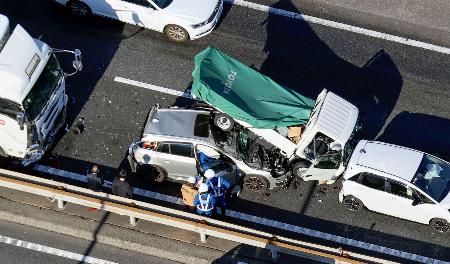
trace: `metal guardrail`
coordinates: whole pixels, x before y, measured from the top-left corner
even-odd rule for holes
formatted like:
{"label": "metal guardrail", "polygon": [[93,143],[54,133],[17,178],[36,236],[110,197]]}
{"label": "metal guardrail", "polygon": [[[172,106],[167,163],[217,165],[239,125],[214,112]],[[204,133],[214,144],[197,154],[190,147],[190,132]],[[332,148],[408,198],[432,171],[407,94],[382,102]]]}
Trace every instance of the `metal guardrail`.
{"label": "metal guardrail", "polygon": [[7,170],[0,169],[0,186],[12,189],[56,199],[59,208],[63,209],[66,202],[100,209],[114,213],[129,216],[131,225],[137,225],[137,218],[198,233],[202,242],[206,242],[207,236],[211,236],[257,247],[271,250],[273,260],[278,259],[278,252],[286,253],[327,263],[362,263],[366,262],[377,263],[396,263],[383,259],[365,255],[336,248],[288,238],[225,222],[214,219],[206,218],[194,214],[135,200],[120,197],[100,192],[94,192],[88,189],[55,181]]}

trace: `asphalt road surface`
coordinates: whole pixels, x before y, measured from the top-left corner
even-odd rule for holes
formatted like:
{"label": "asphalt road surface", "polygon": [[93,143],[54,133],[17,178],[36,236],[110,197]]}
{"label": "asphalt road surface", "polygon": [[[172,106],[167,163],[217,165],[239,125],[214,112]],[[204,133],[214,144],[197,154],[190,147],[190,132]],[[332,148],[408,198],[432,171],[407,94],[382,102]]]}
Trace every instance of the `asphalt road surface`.
{"label": "asphalt road surface", "polygon": [[[252,65],[275,80],[314,99],[324,87],[357,104],[363,114],[363,138],[380,140],[418,149],[450,159],[450,145],[447,137],[450,130],[449,85],[450,56],[358,34],[308,23],[242,7],[226,5],[220,24],[212,34],[195,41],[179,44],[168,41],[162,34],[102,18],[79,19],[71,16],[62,7],[45,0],[31,1],[7,1],[0,4],[0,11],[8,16],[13,24],[20,23],[35,36],[55,47],[69,49],[79,48],[83,53],[84,71],[67,80],[70,101],[68,117],[69,124],[81,117],[86,117],[86,131],[78,137],[69,132],[62,136],[52,151],[60,157],[54,161],[42,161],[68,171],[82,173],[93,163],[100,164],[103,175],[110,180],[115,176],[119,167],[126,167],[124,160],[128,145],[139,136],[149,108],[157,102],[163,107],[186,104],[186,100],[170,95],[113,81],[117,76],[181,91],[189,88],[193,66],[193,56],[208,46],[214,46],[247,65]],[[312,183],[291,184],[288,189],[273,190],[261,195],[245,193],[230,205],[232,209],[343,236],[378,244],[444,260],[450,260],[450,236],[436,234],[429,227],[366,211],[359,214],[348,212],[338,203],[339,182],[332,186],[317,186]],[[133,178],[133,185],[172,195],[179,195],[179,185],[173,183],[153,184],[146,180]],[[71,58],[61,58],[64,67],[70,72]],[[284,7],[290,1],[283,1]]]}
{"label": "asphalt road surface", "polygon": [[28,227],[8,222],[0,221],[0,259],[3,264],[28,263],[52,263],[56,264],[77,263],[107,264],[124,263],[144,264],[145,263],[164,264],[179,263],[159,258],[120,249],[88,241]]}

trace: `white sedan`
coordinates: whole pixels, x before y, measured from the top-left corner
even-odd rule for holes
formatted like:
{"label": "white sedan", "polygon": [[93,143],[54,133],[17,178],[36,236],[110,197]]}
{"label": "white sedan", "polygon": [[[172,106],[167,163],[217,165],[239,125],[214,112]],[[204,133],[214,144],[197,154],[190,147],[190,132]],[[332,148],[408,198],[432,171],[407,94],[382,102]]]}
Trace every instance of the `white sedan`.
{"label": "white sedan", "polygon": [[351,157],[346,171],[344,175],[343,187],[339,195],[340,202],[351,211],[359,211],[364,207],[370,210],[419,223],[428,224],[436,230],[443,233],[450,231],[450,163],[428,154],[408,148],[380,142],[363,140],[358,143]]}
{"label": "white sedan", "polygon": [[93,14],[107,17],[119,20],[123,22],[165,33],[168,38],[174,41],[181,42],[191,39],[197,39],[210,33],[216,25],[223,9],[223,0],[54,0],[67,7],[74,15],[81,16],[87,16]]}

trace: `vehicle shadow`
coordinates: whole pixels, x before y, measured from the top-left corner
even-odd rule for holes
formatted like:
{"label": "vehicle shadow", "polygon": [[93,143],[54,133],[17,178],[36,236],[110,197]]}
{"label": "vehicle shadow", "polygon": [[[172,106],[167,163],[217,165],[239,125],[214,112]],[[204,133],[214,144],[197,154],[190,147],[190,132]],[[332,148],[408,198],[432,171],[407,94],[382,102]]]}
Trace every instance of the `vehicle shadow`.
{"label": "vehicle shadow", "polygon": [[[356,66],[340,57],[320,38],[312,27],[304,20],[288,18],[271,12],[263,23],[267,32],[267,37],[264,49],[267,57],[261,66],[260,71],[274,80],[304,95],[314,99],[320,92],[324,88],[334,92],[358,106],[363,116],[363,128],[362,135],[366,138],[374,138],[380,131],[397,102],[403,83],[401,75],[388,53],[382,50],[375,54],[361,67]],[[269,7],[273,10],[280,8],[290,10],[297,13],[302,13],[289,1],[279,1]]]}
{"label": "vehicle shadow", "polygon": [[267,249],[259,248],[251,246],[244,244],[240,244],[227,252],[221,257],[210,262],[212,264],[233,264],[246,263],[263,264],[268,263],[299,264],[307,264],[323,263],[325,262],[304,258],[306,257],[300,257],[284,253],[278,253],[277,260],[272,260],[271,255],[271,251]]}
{"label": "vehicle shadow", "polygon": [[396,115],[389,123],[381,135],[376,140],[412,148],[426,152],[440,157],[446,160],[450,160],[450,146],[449,142],[450,120],[444,118],[418,113],[413,113],[404,111]]}

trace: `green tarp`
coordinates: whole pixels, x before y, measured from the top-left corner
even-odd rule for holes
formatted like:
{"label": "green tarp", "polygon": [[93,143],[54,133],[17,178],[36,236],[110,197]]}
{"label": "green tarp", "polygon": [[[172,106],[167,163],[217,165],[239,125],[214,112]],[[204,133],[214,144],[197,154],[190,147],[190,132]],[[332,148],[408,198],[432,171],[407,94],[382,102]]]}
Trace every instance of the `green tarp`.
{"label": "green tarp", "polygon": [[269,78],[254,70],[214,48],[209,47],[195,56],[195,68],[192,74],[193,76],[192,94],[212,105],[223,112],[238,120],[244,121],[257,128],[269,128],[282,127],[306,123],[309,117],[315,101],[300,94],[288,88],[281,86]]}

